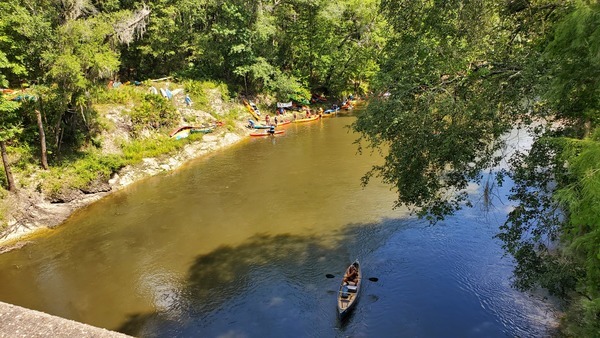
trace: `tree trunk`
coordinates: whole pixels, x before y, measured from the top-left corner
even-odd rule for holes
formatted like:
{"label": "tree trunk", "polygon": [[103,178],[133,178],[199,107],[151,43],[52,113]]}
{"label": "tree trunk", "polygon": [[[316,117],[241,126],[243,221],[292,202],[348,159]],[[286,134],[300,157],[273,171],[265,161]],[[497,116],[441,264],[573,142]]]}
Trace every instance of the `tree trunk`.
{"label": "tree trunk", "polygon": [[586,117],[584,124],[584,137],[589,137],[591,133],[592,127],[592,122],[590,118],[588,117]]}
{"label": "tree trunk", "polygon": [[40,111],[36,109],[35,111],[39,130],[40,141],[41,151],[41,165],[44,170],[48,170],[47,154],[46,143],[45,133],[43,127],[42,119]]}
{"label": "tree trunk", "polygon": [[16,192],[16,187],[10,166],[6,149],[5,143],[4,141],[0,141],[0,151],[3,162],[8,183],[8,190],[12,192]]}

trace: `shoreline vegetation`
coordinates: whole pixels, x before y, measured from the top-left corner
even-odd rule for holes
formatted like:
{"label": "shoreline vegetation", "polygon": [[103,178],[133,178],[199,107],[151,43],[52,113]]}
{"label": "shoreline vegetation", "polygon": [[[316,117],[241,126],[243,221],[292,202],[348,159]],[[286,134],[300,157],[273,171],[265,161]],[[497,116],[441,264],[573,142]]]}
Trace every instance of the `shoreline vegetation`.
{"label": "shoreline vegetation", "polygon": [[[229,147],[246,139],[254,130],[247,127],[249,119],[254,119],[241,100],[229,98],[226,87],[208,82],[179,84],[164,80],[158,83],[152,83],[114,87],[110,84],[107,89],[97,93],[95,108],[103,125],[95,142],[98,146],[93,149],[85,149],[82,156],[59,167],[46,171],[41,168],[28,168],[14,172],[20,187],[15,193],[8,193],[0,201],[5,210],[4,225],[0,230],[0,254],[24,247],[33,239],[60,225],[75,212],[111,194],[157,174],[174,171],[190,161]],[[161,97],[155,87],[167,90],[171,97],[160,98],[160,104],[169,106],[175,119],[172,123],[164,123],[160,118],[136,121],[136,112],[145,108],[144,98],[150,93],[157,98]],[[201,133],[191,133],[183,138],[173,137],[173,131],[185,125],[210,126]],[[275,106],[273,99],[261,96],[258,100],[264,108]],[[291,121],[296,114],[285,110],[278,121]],[[263,112],[258,123],[265,123],[265,116],[275,114],[275,108]],[[94,175],[82,184],[79,180],[86,175]],[[159,128],[151,127],[157,123],[165,125]],[[98,173],[110,169],[108,174]],[[188,90],[195,85],[195,90]]]}

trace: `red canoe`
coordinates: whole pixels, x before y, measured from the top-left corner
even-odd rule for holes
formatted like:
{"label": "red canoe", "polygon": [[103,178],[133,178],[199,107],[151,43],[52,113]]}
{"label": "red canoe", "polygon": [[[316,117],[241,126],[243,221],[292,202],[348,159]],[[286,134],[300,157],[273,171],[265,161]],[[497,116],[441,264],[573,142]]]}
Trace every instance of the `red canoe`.
{"label": "red canoe", "polygon": [[250,136],[267,136],[271,135],[280,134],[284,133],[284,130],[277,130],[273,133],[267,132],[255,133],[251,133]]}
{"label": "red canoe", "polygon": [[276,124],[277,127],[282,126],[289,124],[293,123],[292,122],[291,120],[289,121],[282,121],[278,122],[277,126]]}

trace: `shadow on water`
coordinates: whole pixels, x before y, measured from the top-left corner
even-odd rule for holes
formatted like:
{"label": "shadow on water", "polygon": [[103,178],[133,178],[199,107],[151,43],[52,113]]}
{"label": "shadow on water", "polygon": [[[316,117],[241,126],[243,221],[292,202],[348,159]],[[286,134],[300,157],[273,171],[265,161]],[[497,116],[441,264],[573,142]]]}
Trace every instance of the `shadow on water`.
{"label": "shadow on water", "polygon": [[[334,235],[335,239],[334,245],[325,245],[322,237],[285,234],[275,235],[257,234],[238,246],[222,246],[210,253],[196,257],[189,269],[188,278],[177,302],[165,311],[132,314],[117,330],[133,336],[216,336],[232,330],[245,336],[268,336],[284,334],[291,329],[310,330],[328,328],[335,335],[336,330],[344,331],[352,320],[353,313],[338,321],[335,304],[337,290],[345,268],[355,257],[368,262],[368,255],[375,249],[383,245],[389,236],[405,224],[401,221],[392,220],[378,224],[355,224],[346,226],[342,232]],[[260,310],[264,306],[271,308],[266,312]],[[281,318],[284,323],[273,323]],[[316,332],[310,331],[305,334],[311,335]]]}

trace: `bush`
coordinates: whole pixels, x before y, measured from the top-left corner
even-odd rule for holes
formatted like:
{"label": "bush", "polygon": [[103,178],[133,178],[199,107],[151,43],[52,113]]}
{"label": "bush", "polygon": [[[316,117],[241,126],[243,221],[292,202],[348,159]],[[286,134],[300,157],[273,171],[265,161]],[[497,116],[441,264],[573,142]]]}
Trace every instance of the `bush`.
{"label": "bush", "polygon": [[[8,186],[8,184],[5,172],[4,173],[4,168],[2,165],[2,169],[0,175],[0,192],[7,188]],[[2,199],[3,197],[4,196],[0,196]]]}
{"label": "bush", "polygon": [[103,86],[99,86],[92,89],[90,94],[93,100],[97,104],[127,104],[137,102],[141,100],[144,94],[143,88],[133,86],[129,85],[123,85],[117,88],[108,89]]}
{"label": "bush", "polygon": [[47,171],[41,173],[42,182],[41,190],[51,199],[60,199],[66,193],[73,190],[84,190],[92,184],[99,181],[104,182],[108,181],[113,174],[126,165],[134,165],[141,162],[143,158],[157,157],[174,152],[189,143],[202,138],[202,134],[194,134],[185,139],[177,140],[164,135],[159,135],[151,138],[135,139],[121,144],[122,155],[102,155],[99,151],[94,150],[81,154],[79,158],[69,161],[65,161],[65,165],[58,167],[52,167]]}
{"label": "bush", "polygon": [[177,111],[171,102],[161,96],[153,94],[144,94],[142,101],[129,113],[133,124],[133,130],[135,135],[139,135],[141,131],[147,128],[158,130],[162,128],[174,126],[178,120],[178,115]]}
{"label": "bush", "polygon": [[126,164],[135,164],[140,162],[144,158],[155,157],[172,152],[183,147],[183,146],[190,141],[188,139],[178,140],[162,135],[154,138],[138,139],[122,144],[121,146],[123,153],[123,159]]}
{"label": "bush", "polygon": [[70,176],[68,171],[63,171],[63,168],[59,167],[51,167],[49,171],[43,172],[41,176],[42,180],[41,189],[47,197],[53,199],[61,194],[65,190],[71,187],[71,183]]}
{"label": "bush", "polygon": [[213,90],[218,90],[223,101],[228,101],[230,98],[230,94],[227,85],[223,83],[218,83],[207,81],[202,81],[188,80],[183,83],[186,94],[189,94],[193,102],[193,106],[198,109],[206,110],[206,111],[210,110],[210,97],[208,93]]}
{"label": "bush", "polygon": [[226,115],[219,117],[220,119],[224,124],[228,131],[234,131],[236,128],[236,121],[239,119],[240,115],[245,114],[247,110],[243,110],[239,108],[238,109],[234,109],[229,111]]}
{"label": "bush", "polygon": [[302,84],[298,79],[291,75],[287,75],[282,72],[277,72],[274,80],[272,84],[268,89],[274,94],[279,102],[286,102],[293,98],[310,99],[310,93],[308,89],[304,86]]}
{"label": "bush", "polygon": [[116,172],[126,164],[122,156],[114,155],[102,155],[97,152],[93,151],[86,154],[82,157],[59,167],[51,167],[49,171],[42,172],[42,182],[41,190],[50,197],[54,198],[69,190],[76,189],[84,189],[94,182],[99,181],[106,181]]}

